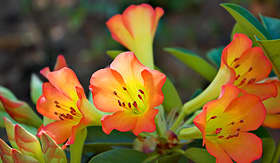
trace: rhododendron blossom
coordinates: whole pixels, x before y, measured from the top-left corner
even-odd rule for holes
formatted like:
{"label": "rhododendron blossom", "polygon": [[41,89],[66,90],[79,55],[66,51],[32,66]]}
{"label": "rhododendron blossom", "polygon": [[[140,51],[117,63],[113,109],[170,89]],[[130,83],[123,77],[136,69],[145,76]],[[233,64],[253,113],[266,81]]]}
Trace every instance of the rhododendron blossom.
{"label": "rhododendron blossom", "polygon": [[142,65],[132,52],[126,52],[118,55],[111,64],[110,67],[99,70],[92,75],[90,82],[90,86],[93,96],[93,102],[98,109],[104,112],[113,113],[110,115],[105,115],[102,119],[101,124],[102,122],[103,131],[108,134],[114,129],[121,131],[127,131],[131,130],[136,135],[142,132],[152,132],[156,130],[155,121],[155,117],[159,111],[154,108],[162,103],[163,99],[163,95],[161,90],[166,78],[164,74],[156,70],[152,70]]}
{"label": "rhododendron blossom", "polygon": [[210,154],[216,157],[216,163],[231,163],[232,159],[237,162],[251,162],[261,157],[262,153],[262,140],[253,134],[248,132],[256,129],[261,126],[265,118],[265,108],[260,98],[254,95],[248,94],[243,92],[235,86],[228,84],[222,87],[221,94],[219,98],[208,103],[203,107],[203,111],[194,119],[194,123],[202,133],[203,139],[203,144],[205,144],[207,149]]}

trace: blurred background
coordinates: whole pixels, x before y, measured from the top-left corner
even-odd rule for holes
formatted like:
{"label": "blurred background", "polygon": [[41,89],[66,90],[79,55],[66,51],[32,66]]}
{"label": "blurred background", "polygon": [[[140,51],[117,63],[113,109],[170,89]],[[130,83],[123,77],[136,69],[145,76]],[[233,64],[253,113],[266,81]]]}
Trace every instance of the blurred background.
{"label": "blurred background", "polygon": [[93,72],[108,65],[112,60],[105,54],[107,50],[125,50],[122,46],[113,40],[105,24],[108,19],[115,14],[120,13],[131,4],[148,3],[154,6],[160,6],[165,10],[165,14],[160,21],[154,43],[155,61],[158,66],[170,77],[175,84],[184,103],[197,88],[204,88],[208,83],[204,80],[201,77],[172,56],[163,51],[163,47],[182,47],[190,50],[204,57],[209,50],[229,43],[231,31],[234,24],[234,19],[218,4],[224,2],[230,2],[239,4],[248,9],[256,15],[259,13],[269,16],[280,17],[280,0],[232,0],[228,1],[214,0],[152,0],[148,1],[140,0],[1,0],[0,11],[0,85],[4,86],[12,90],[20,100],[30,101],[29,85],[31,74],[35,73],[39,76],[39,71],[46,66],[53,67],[57,54],[63,54],[68,62],[68,64],[77,74],[85,89],[87,90],[89,84],[89,80]]}

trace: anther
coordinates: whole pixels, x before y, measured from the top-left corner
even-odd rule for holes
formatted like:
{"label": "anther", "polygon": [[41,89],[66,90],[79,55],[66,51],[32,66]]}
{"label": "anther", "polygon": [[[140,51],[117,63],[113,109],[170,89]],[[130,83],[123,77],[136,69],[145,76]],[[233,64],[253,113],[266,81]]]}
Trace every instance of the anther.
{"label": "anther", "polygon": [[125,107],[125,103],[123,102],[122,101],[122,106]]}
{"label": "anther", "polygon": [[245,120],[240,120],[240,123],[243,123],[244,121]]}
{"label": "anther", "polygon": [[235,58],[233,62],[235,62],[239,60],[239,58]]}
{"label": "anther", "polygon": [[224,136],[218,136],[219,139],[224,138]]}
{"label": "anther", "polygon": [[57,108],[62,108],[58,105],[56,105]]}
{"label": "anther", "polygon": [[222,128],[217,128],[215,132],[217,134],[219,134],[222,130]]}
{"label": "anther", "polygon": [[59,115],[59,119],[62,120],[63,120],[65,119],[61,116],[63,115]]}
{"label": "anther", "polygon": [[133,103],[133,105],[136,109],[137,108],[137,104],[135,100]]}
{"label": "anther", "polygon": [[240,74],[237,75],[239,76],[236,76],[235,80],[238,80],[240,76]]}
{"label": "anther", "polygon": [[119,99],[118,102],[119,106],[123,106],[122,105],[120,101]]}
{"label": "anther", "polygon": [[116,91],[112,92],[115,93],[113,94],[117,96],[117,92]]}
{"label": "anther", "polygon": [[142,100],[143,100],[141,95],[138,94],[138,98]]}
{"label": "anther", "polygon": [[240,82],[239,86],[243,85],[247,79],[245,78]]}
{"label": "anther", "polygon": [[237,131],[240,131],[240,128],[237,128]]}
{"label": "anther", "polygon": [[241,64],[237,64],[234,68],[238,68],[240,65]]}
{"label": "anther", "polygon": [[140,89],[138,91],[143,94],[144,94],[144,91]]}
{"label": "anther", "polygon": [[233,125],[236,123],[232,122],[229,124]]}
{"label": "anther", "polygon": [[53,113],[56,115],[58,115],[58,113],[56,112]]}
{"label": "anther", "polygon": [[76,115],[76,110],[72,107],[70,107],[71,112],[70,110],[70,112],[72,115]]}
{"label": "anther", "polygon": [[251,72],[253,68],[251,66],[248,71],[249,72]]}
{"label": "anther", "polygon": [[217,118],[217,116],[213,116],[209,119],[213,119]]}
{"label": "anther", "polygon": [[59,104],[59,102],[58,101],[54,101],[55,104]]}
{"label": "anther", "polygon": [[123,90],[127,91],[127,88],[125,87],[123,87]]}
{"label": "anther", "polygon": [[131,103],[129,101],[128,104],[129,108],[131,108]]}
{"label": "anther", "polygon": [[256,80],[257,79],[253,78],[249,80],[248,83],[249,84],[251,84],[255,82]]}

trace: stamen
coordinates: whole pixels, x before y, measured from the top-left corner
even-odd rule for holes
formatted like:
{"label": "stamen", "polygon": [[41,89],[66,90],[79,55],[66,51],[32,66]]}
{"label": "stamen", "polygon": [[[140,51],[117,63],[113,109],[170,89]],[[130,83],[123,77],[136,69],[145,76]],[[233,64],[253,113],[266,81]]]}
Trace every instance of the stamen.
{"label": "stamen", "polygon": [[58,101],[54,101],[55,104],[59,104],[59,102]]}
{"label": "stamen", "polygon": [[117,96],[117,92],[116,91],[112,92],[115,93],[113,94]]}
{"label": "stamen", "polygon": [[239,60],[239,58],[235,58],[233,62],[235,62]]}
{"label": "stamen", "polygon": [[125,87],[122,88],[124,89],[122,90],[127,91],[127,88]]}
{"label": "stamen", "polygon": [[217,118],[217,116],[213,116],[209,119],[213,119]]}
{"label": "stamen", "polygon": [[58,115],[58,113],[56,112],[53,113],[56,115]]}
{"label": "stamen", "polygon": [[248,71],[249,72],[251,72],[253,68],[251,66]]}
{"label": "stamen", "polygon": [[231,121],[230,125],[234,125],[236,123],[232,122]]}
{"label": "stamen", "polygon": [[240,83],[238,86],[240,86],[244,84],[247,79],[245,77]]}
{"label": "stamen", "polygon": [[236,64],[238,65],[234,66],[234,68],[238,68],[240,65],[241,64]]}
{"label": "stamen", "polygon": [[142,100],[143,100],[141,95],[138,94],[138,98]]}
{"label": "stamen", "polygon": [[70,110],[70,112],[72,115],[76,115],[76,110],[72,107],[70,107],[71,112]]}
{"label": "stamen", "polygon": [[245,120],[240,120],[240,123],[243,123],[244,121]]}
{"label": "stamen", "polygon": [[217,134],[219,134],[222,130],[222,128],[217,128],[215,132]]}
{"label": "stamen", "polygon": [[123,102],[122,101],[122,106],[125,107],[125,103]]}
{"label": "stamen", "polygon": [[57,108],[62,108],[58,105],[56,105]]}
{"label": "stamen", "polygon": [[136,109],[137,108],[137,104],[135,100],[133,103],[133,105]]}
{"label": "stamen", "polygon": [[122,105],[120,101],[119,99],[118,102],[119,106],[123,106]]}
{"label": "stamen", "polygon": [[138,91],[144,95],[144,91],[140,89]]}
{"label": "stamen", "polygon": [[218,136],[219,139],[224,138],[224,136],[220,135],[222,136]]}
{"label": "stamen", "polygon": [[240,76],[240,74],[237,75],[239,76],[236,76],[235,80],[238,80]]}

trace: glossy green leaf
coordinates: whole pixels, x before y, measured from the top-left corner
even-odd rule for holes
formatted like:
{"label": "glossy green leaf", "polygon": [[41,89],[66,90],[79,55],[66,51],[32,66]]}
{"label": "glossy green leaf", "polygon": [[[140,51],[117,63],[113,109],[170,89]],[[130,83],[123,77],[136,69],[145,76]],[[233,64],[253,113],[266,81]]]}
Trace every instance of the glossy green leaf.
{"label": "glossy green leaf", "polygon": [[280,37],[280,19],[276,18],[269,17],[261,15],[260,16],[260,17],[264,26],[270,34],[273,40],[274,39],[279,39]]}
{"label": "glossy green leaf", "polygon": [[87,128],[88,130],[88,134],[87,138],[85,142],[84,150],[87,152],[97,152],[97,153],[105,151],[111,149],[116,146],[121,146],[132,147],[132,143],[133,143],[135,138],[137,138],[130,132],[121,132],[114,130],[108,135],[103,132],[101,127],[99,126],[92,126]]}
{"label": "glossy green leaf", "polygon": [[185,152],[185,154],[184,155],[189,159],[195,162],[196,163],[215,163],[216,161],[215,162],[215,157],[214,157],[208,153],[206,149],[200,148],[188,148]]}
{"label": "glossy green leaf", "polygon": [[42,94],[42,86],[43,82],[41,81],[37,75],[33,74],[32,73],[30,86],[31,90],[31,98],[34,104],[36,104],[38,99]]}
{"label": "glossy green leaf", "polygon": [[122,148],[124,149],[115,149],[105,152],[104,152],[93,157],[89,162],[90,163],[125,163],[123,162],[130,163],[142,163],[147,157],[147,155],[141,152],[130,149],[126,149]]}
{"label": "glossy green leaf", "polygon": [[[181,108],[182,106],[183,105],[179,95],[178,92],[173,84],[169,78],[167,76],[165,84],[163,85],[162,89],[164,96],[164,100],[162,105],[164,106],[165,111],[169,112],[172,109],[177,108]],[[116,50],[108,50],[110,51],[106,51],[106,54],[112,58],[114,59],[117,55],[123,52],[124,51]],[[155,69],[161,71],[158,67],[155,67]],[[91,99],[92,101],[92,98]]]}
{"label": "glossy green leaf", "polygon": [[264,51],[266,55],[270,60],[272,62],[273,66],[274,73],[278,76],[279,79],[280,75],[280,52],[279,54],[280,48],[280,39],[274,40],[258,40],[257,38],[257,42]]}
{"label": "glossy green leaf", "polygon": [[164,50],[168,52],[173,55],[185,64],[198,73],[203,77],[209,81],[212,81],[214,78],[217,72],[217,69],[202,58],[199,56],[185,49],[181,48],[165,48]]}
{"label": "glossy green leaf", "polygon": [[235,27],[238,28],[242,28],[242,31],[246,31],[246,33],[249,37],[253,39],[255,35],[259,38],[262,39],[271,39],[271,37],[267,30],[264,27],[248,10],[236,4],[228,3],[222,3],[221,6],[225,8],[233,17],[236,21],[239,27]]}
{"label": "glossy green leaf", "polygon": [[221,59],[222,52],[224,48],[225,47],[218,47],[220,48],[215,48],[210,50],[206,55],[207,58],[214,64],[215,64],[218,69],[220,67]]}

